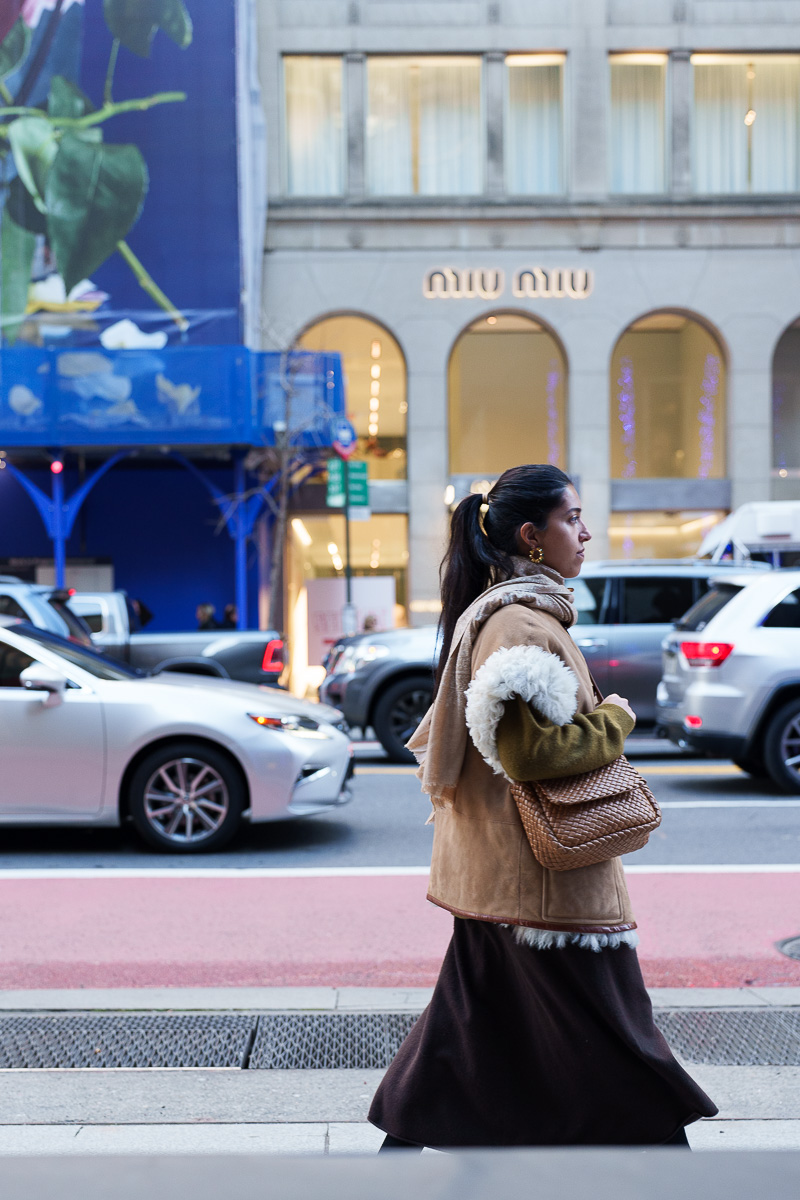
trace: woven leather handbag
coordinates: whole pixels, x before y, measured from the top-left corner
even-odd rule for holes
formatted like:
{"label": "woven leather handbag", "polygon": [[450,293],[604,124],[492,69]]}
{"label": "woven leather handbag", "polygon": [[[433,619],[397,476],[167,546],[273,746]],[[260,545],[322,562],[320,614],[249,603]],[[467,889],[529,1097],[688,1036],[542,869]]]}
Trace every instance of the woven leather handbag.
{"label": "woven leather handbag", "polygon": [[533,855],[543,866],[556,871],[565,871],[594,864],[641,848],[661,822],[660,808],[642,776],[623,754],[609,765],[589,772],[561,779],[513,783],[511,788]]}

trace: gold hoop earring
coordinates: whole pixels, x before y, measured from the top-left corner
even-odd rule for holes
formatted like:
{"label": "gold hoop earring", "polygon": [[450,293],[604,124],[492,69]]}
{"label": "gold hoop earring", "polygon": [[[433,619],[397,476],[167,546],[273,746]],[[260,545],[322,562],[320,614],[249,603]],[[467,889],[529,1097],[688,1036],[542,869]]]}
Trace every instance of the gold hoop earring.
{"label": "gold hoop earring", "polygon": [[543,550],[539,545],[535,548],[530,548],[529,555],[530,559],[534,564],[538,565],[543,562]]}

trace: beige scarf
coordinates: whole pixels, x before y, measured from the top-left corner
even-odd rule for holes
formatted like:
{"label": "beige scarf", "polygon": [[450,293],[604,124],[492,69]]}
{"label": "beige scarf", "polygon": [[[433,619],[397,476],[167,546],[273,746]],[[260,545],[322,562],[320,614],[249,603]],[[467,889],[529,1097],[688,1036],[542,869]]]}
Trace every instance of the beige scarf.
{"label": "beige scarf", "polygon": [[444,807],[452,803],[467,747],[466,692],[472,676],[472,655],[475,640],[482,625],[493,612],[508,604],[520,604],[550,612],[566,627],[573,625],[577,618],[571,593],[561,576],[549,568],[534,564],[522,557],[513,556],[515,576],[486,590],[467,608],[458,621],[435,701],[407,744],[421,766],[417,772],[423,792],[429,795],[434,806]]}

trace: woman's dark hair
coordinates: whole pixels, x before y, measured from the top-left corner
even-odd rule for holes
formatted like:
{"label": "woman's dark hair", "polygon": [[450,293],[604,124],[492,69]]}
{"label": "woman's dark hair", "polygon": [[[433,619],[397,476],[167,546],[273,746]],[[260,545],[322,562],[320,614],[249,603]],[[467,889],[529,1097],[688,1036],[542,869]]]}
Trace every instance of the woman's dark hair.
{"label": "woman's dark hair", "polygon": [[549,464],[529,464],[508,469],[491,488],[488,510],[483,514],[483,530],[481,526],[482,495],[470,494],[459,503],[452,514],[449,544],[440,568],[442,610],[439,626],[440,652],[437,683],[449,653],[456,624],[463,611],[489,586],[513,576],[515,572],[511,558],[518,553],[517,534],[523,524],[530,522],[539,529],[545,529],[551,512],[560,505],[571,480],[562,470]]}

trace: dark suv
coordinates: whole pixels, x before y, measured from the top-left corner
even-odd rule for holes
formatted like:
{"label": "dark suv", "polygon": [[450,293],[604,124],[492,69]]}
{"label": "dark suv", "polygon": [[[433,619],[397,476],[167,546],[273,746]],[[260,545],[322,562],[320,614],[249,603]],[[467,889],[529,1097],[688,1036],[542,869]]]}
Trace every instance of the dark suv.
{"label": "dark suv", "polygon": [[[656,689],[661,677],[661,643],[676,621],[707,591],[709,580],[731,569],[755,576],[771,569],[764,564],[720,563],[694,560],[652,560],[648,561],[609,561],[586,564],[578,580],[572,580],[579,620],[570,632],[583,652],[599,687],[605,693],[617,692],[629,699],[641,725],[652,725],[656,716]],[[329,653],[319,699],[342,710],[349,724],[365,730],[370,725],[390,758],[403,763],[414,759],[404,747],[431,702],[436,649],[436,625],[356,635],[339,640]]]}

